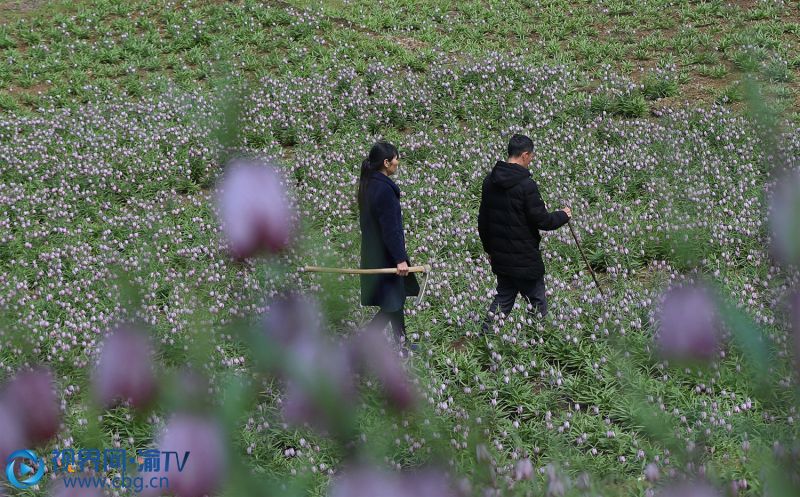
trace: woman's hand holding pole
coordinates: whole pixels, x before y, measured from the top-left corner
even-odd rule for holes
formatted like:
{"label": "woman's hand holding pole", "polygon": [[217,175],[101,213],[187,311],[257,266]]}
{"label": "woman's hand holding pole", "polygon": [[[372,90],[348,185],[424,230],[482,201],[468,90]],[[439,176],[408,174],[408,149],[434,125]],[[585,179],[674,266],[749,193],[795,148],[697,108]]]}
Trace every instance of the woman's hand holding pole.
{"label": "woman's hand holding pole", "polygon": [[401,276],[407,276],[409,273],[409,267],[407,261],[404,261],[398,264],[397,265],[397,274]]}

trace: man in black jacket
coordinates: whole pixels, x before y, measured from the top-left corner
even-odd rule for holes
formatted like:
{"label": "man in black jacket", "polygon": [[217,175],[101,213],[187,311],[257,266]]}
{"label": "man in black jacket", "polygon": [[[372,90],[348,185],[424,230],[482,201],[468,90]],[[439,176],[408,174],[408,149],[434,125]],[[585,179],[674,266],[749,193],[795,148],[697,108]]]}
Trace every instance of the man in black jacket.
{"label": "man in black jacket", "polygon": [[548,212],[539,192],[537,183],[532,178],[528,168],[532,159],[533,143],[529,137],[516,134],[508,142],[508,162],[498,161],[483,181],[478,220],[478,230],[484,251],[488,254],[492,270],[497,276],[497,294],[483,323],[482,331],[486,333],[498,306],[505,316],[512,310],[517,294],[521,293],[531,305],[537,309],[543,318],[547,313],[544,280],[545,270],[539,247],[541,238],[539,230],[554,230],[567,223],[572,214],[569,206],[555,212]]}

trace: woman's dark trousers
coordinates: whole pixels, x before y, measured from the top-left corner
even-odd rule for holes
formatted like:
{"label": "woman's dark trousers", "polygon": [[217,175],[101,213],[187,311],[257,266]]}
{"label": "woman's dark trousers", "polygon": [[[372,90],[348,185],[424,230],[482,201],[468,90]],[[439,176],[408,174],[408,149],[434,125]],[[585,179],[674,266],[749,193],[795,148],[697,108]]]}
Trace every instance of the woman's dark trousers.
{"label": "woman's dark trousers", "polygon": [[386,311],[382,308],[373,318],[370,322],[368,326],[375,324],[379,326],[381,330],[385,329],[387,324],[391,323],[395,338],[399,342],[403,336],[405,338],[405,329],[404,310],[402,307],[398,310],[394,311]]}

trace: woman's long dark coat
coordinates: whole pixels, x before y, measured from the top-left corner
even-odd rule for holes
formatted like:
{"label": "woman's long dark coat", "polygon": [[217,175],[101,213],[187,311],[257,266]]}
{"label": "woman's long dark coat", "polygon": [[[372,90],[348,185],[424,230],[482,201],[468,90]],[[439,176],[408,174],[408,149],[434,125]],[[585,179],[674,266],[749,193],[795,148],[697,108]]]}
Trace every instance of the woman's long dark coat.
{"label": "woman's long dark coat", "polygon": [[[387,175],[374,171],[368,181],[363,205],[360,206],[361,250],[361,268],[394,268],[403,261],[408,262],[408,256],[406,252],[400,203],[400,189]],[[395,274],[361,275],[361,304],[365,306],[379,306],[384,310],[390,312],[403,308],[406,295],[417,295],[420,289],[412,272],[406,278]]]}

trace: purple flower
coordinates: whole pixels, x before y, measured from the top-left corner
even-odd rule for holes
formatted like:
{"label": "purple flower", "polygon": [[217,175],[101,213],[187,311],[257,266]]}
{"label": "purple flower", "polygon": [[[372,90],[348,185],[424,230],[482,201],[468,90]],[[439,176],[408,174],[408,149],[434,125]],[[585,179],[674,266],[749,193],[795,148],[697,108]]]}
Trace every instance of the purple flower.
{"label": "purple flower", "polygon": [[800,288],[798,288],[793,291],[790,302],[791,302],[790,306],[791,318],[795,333],[800,334]]}
{"label": "purple flower", "polygon": [[719,491],[707,483],[703,482],[681,482],[664,488],[658,493],[658,497],[721,497]]}
{"label": "purple flower", "polygon": [[790,172],[780,180],[772,197],[770,207],[770,224],[773,243],[772,250],[777,259],[785,263],[800,263],[800,214],[800,172]]}
{"label": "purple flower", "polygon": [[515,468],[514,476],[515,480],[531,480],[533,476],[534,470],[533,466],[529,458],[525,458],[518,461]]}
{"label": "purple flower", "polygon": [[363,467],[353,469],[341,475],[333,480],[329,489],[328,497],[405,497],[401,482],[398,475],[376,469]]}
{"label": "purple flower", "polygon": [[711,360],[717,352],[719,343],[719,321],[715,303],[709,290],[702,286],[672,288],[666,293],[663,303],[658,313],[659,331],[655,341],[660,353],[665,359],[686,360]]}
{"label": "purple flower", "polygon": [[[183,465],[179,468],[173,456],[168,469],[162,464],[161,471],[155,472],[155,476],[169,478],[169,493],[177,497],[200,497],[213,494],[219,490],[227,473],[227,450],[223,429],[214,418],[180,412],[171,418],[158,438],[155,446],[163,453],[168,452],[177,453],[178,462]],[[184,458],[188,452],[188,457]]]}
{"label": "purple flower", "polygon": [[790,318],[793,330],[794,351],[795,355],[795,361],[800,365],[800,289],[796,289],[791,293],[789,300],[789,308]]}
{"label": "purple flower", "polygon": [[[316,301],[306,296],[292,293],[274,299],[263,320],[263,327],[271,348],[275,348],[278,359],[272,371],[287,383],[282,406],[284,418],[293,425],[309,424],[321,431],[330,430],[341,413],[332,410],[341,409],[355,401],[357,395],[351,358],[343,347],[333,345],[322,333],[322,326]],[[333,406],[326,399],[341,399]]]}
{"label": "purple flower", "polygon": [[282,414],[285,420],[289,423],[296,426],[301,426],[306,423],[310,424],[322,431],[330,430],[331,426],[325,415],[325,410],[315,402],[314,394],[307,389],[299,385],[295,382],[289,381],[287,383],[285,396],[282,401]]}
{"label": "purple flower", "polygon": [[289,195],[282,183],[282,176],[272,164],[252,159],[236,159],[228,165],[218,193],[218,201],[222,222],[222,227],[228,239],[230,251],[234,258],[241,260],[251,257],[264,250],[271,252],[278,252],[289,246],[294,228],[293,211],[289,202]]}
{"label": "purple flower", "polygon": [[491,454],[485,444],[478,444],[476,447],[476,459],[480,464],[487,463],[491,463],[493,462]]}
{"label": "purple flower", "polygon": [[14,413],[20,421],[25,437],[31,445],[39,445],[45,443],[58,433],[61,421],[60,403],[54,387],[53,375],[49,368],[43,367],[38,369],[18,373],[9,383],[6,388],[3,396],[5,403]]}
{"label": "purple flower", "polygon": [[[332,345],[320,338],[316,340],[308,338],[289,350],[289,360],[293,362],[292,370],[288,372],[286,394],[283,403],[283,414],[288,423],[295,425],[309,424],[320,431],[327,431],[333,428],[333,421],[338,418],[340,413],[330,412],[334,409],[345,409],[356,401],[357,395],[349,354],[341,347]],[[338,403],[331,405],[326,402],[325,398],[336,398]]]}
{"label": "purple flower", "polygon": [[551,463],[546,466],[547,484],[546,497],[560,497],[564,495],[566,491],[566,482]]}
{"label": "purple flower", "polygon": [[350,343],[351,353],[358,364],[363,365],[363,369],[368,373],[376,376],[390,405],[399,410],[405,410],[411,408],[415,402],[414,391],[410,380],[396,353],[387,339],[379,328],[368,328],[355,335]]}
{"label": "purple flower", "polygon": [[154,370],[153,351],[148,337],[144,331],[129,327],[121,327],[105,339],[99,362],[94,374],[93,383],[96,397],[103,406],[109,407],[121,400],[128,401],[135,407],[144,407],[154,399],[157,389],[156,379]]}
{"label": "purple flower", "polygon": [[7,458],[15,451],[26,448],[27,442],[24,435],[25,431],[23,426],[14,411],[5,400],[0,402],[0,433],[0,460],[5,465]]}
{"label": "purple flower", "polygon": [[646,467],[644,472],[645,476],[648,481],[653,482],[657,481],[660,477],[660,471],[657,465],[653,463],[649,463]]}
{"label": "purple flower", "polygon": [[729,495],[733,496],[737,496],[741,490],[747,490],[748,486],[746,478],[741,480],[734,480],[730,482],[729,491]]}
{"label": "purple flower", "polygon": [[328,493],[328,497],[457,497],[462,494],[443,472],[428,468],[411,472],[399,473],[389,472],[381,469],[361,466],[347,470],[332,481]]}
{"label": "purple flower", "polygon": [[405,488],[405,495],[411,497],[458,497],[461,493],[443,471],[432,468],[425,468],[411,472],[403,473],[401,477],[402,483]]}
{"label": "purple flower", "polygon": [[264,318],[263,325],[269,339],[280,346],[289,347],[298,342],[305,337],[318,338],[321,334],[321,322],[319,318],[319,309],[315,301],[308,297],[292,293],[276,298],[271,304]]}
{"label": "purple flower", "polygon": [[207,377],[191,367],[183,367],[177,374],[176,383],[182,397],[190,402],[197,402],[205,399],[209,392],[210,385]]}

